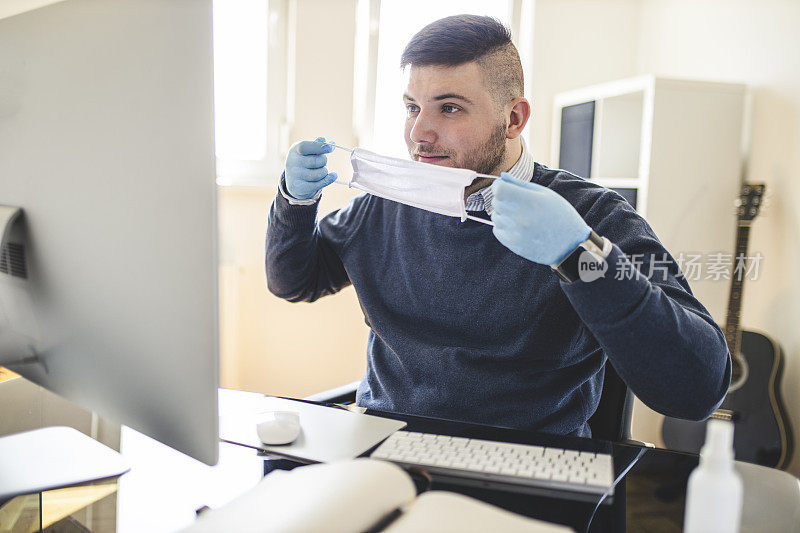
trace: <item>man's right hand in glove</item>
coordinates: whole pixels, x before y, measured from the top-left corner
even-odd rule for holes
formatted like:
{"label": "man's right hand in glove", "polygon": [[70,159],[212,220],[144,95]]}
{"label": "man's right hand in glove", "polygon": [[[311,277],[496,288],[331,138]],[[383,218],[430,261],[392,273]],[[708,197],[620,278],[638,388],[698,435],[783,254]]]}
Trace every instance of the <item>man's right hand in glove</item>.
{"label": "man's right hand in glove", "polygon": [[287,156],[285,166],[285,177],[286,191],[294,198],[300,200],[309,200],[315,198],[321,189],[335,181],[338,177],[336,173],[329,173],[326,167],[327,161],[326,154],[333,151],[335,147],[322,143],[326,140],[322,136],[313,141],[300,141],[291,147]]}

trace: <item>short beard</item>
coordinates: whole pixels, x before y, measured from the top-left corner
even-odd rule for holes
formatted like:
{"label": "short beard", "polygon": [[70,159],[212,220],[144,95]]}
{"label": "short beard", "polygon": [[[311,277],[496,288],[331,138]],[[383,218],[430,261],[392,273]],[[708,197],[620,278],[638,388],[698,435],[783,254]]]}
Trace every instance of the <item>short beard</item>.
{"label": "short beard", "polygon": [[425,150],[419,145],[408,145],[408,151],[411,158],[416,161],[421,154],[447,156],[451,158],[454,168],[469,169],[481,174],[493,174],[498,170],[506,154],[506,124],[499,122],[488,138],[483,144],[482,149],[464,155],[463,159],[456,159],[453,150]]}
{"label": "short beard", "polygon": [[480,174],[486,174],[490,175],[494,174],[501,164],[506,154],[506,125],[500,122],[491,133],[484,145],[482,150],[477,150],[472,153],[465,154],[465,160],[457,162],[456,167],[473,170]]}

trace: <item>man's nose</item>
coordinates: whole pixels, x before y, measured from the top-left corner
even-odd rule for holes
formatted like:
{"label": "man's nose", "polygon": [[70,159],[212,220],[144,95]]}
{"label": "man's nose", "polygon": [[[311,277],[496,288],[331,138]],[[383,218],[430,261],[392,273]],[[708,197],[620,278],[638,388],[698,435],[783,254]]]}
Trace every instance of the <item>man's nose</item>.
{"label": "man's nose", "polygon": [[415,119],[409,135],[411,141],[418,144],[427,143],[435,143],[437,139],[437,135],[434,120],[430,117],[429,113],[423,110],[418,113]]}

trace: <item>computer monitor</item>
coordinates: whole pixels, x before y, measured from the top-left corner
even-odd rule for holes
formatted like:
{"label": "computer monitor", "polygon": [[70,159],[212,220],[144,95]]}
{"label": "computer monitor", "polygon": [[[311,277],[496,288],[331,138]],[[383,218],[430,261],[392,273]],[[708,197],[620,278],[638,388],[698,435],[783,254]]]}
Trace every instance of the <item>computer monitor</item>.
{"label": "computer monitor", "polygon": [[207,464],[216,464],[218,449],[218,364],[216,212],[214,145],[211,0],[68,0],[0,20],[0,205],[22,208],[22,214],[7,225],[5,260],[0,266],[0,364],[102,416],[131,427]]}

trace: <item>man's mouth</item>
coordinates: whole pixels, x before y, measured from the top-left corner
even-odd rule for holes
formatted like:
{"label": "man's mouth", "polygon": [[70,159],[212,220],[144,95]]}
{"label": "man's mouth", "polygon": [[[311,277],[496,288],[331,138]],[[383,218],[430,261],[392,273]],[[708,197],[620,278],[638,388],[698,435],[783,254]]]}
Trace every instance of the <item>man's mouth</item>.
{"label": "man's mouth", "polygon": [[449,159],[449,156],[436,155],[430,154],[425,154],[419,153],[421,154],[417,154],[418,161],[420,162],[432,164],[440,164],[444,162]]}

